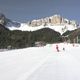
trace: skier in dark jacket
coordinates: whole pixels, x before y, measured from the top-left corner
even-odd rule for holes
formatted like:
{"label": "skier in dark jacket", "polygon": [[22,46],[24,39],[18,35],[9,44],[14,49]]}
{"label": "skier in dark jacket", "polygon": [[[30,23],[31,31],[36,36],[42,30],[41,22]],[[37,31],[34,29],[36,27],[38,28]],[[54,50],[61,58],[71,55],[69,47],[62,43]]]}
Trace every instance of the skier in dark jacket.
{"label": "skier in dark jacket", "polygon": [[65,48],[63,46],[63,51],[65,51]]}

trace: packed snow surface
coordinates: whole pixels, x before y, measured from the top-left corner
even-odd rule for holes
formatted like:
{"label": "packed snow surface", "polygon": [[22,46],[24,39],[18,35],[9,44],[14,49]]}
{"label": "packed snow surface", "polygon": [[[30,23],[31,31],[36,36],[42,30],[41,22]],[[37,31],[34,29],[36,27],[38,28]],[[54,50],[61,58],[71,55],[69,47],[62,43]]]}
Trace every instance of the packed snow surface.
{"label": "packed snow surface", "polygon": [[[80,46],[79,44],[75,44],[74,47],[72,44],[62,43],[59,44],[57,43],[58,46],[60,51],[58,53],[56,49],[56,44],[49,44],[43,47],[35,47],[20,49],[12,50],[8,51],[0,52],[0,80],[80,80]],[[65,48],[65,50],[62,49]]]}

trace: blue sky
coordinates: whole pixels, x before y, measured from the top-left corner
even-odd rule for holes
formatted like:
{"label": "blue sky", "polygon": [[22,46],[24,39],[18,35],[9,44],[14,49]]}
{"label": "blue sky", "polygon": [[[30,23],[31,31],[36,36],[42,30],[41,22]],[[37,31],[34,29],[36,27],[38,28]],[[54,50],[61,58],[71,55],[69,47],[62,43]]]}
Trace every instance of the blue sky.
{"label": "blue sky", "polygon": [[40,18],[48,16],[51,16],[55,14],[60,14],[62,16],[71,20],[78,20],[76,21],[80,22],[80,13],[79,9],[80,5],[80,0],[0,0],[0,13],[6,14],[4,15],[10,19],[15,20],[21,22],[26,22],[26,21]]}

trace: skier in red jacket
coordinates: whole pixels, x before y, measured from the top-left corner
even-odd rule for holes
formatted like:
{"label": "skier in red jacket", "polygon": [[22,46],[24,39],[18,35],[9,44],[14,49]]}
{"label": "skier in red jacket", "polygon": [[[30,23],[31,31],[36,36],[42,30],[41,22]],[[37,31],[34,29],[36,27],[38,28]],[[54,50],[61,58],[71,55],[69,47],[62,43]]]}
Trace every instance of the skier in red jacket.
{"label": "skier in red jacket", "polygon": [[59,52],[59,48],[57,44],[56,47],[57,52]]}

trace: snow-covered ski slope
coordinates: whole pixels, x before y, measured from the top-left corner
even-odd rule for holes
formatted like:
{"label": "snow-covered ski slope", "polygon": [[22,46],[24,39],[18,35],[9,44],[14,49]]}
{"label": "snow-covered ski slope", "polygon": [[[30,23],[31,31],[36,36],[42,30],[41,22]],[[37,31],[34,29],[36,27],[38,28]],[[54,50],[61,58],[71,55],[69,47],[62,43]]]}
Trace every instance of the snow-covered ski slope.
{"label": "snow-covered ski slope", "polygon": [[[56,44],[53,44],[47,45],[43,47],[36,47],[21,49],[14,50],[2,52],[0,52],[0,80],[80,80],[80,45],[75,43],[74,48],[72,44],[63,43],[59,43],[61,44],[58,44],[60,52],[57,52],[56,49]],[[65,49],[65,51],[62,50],[63,46]]]}

